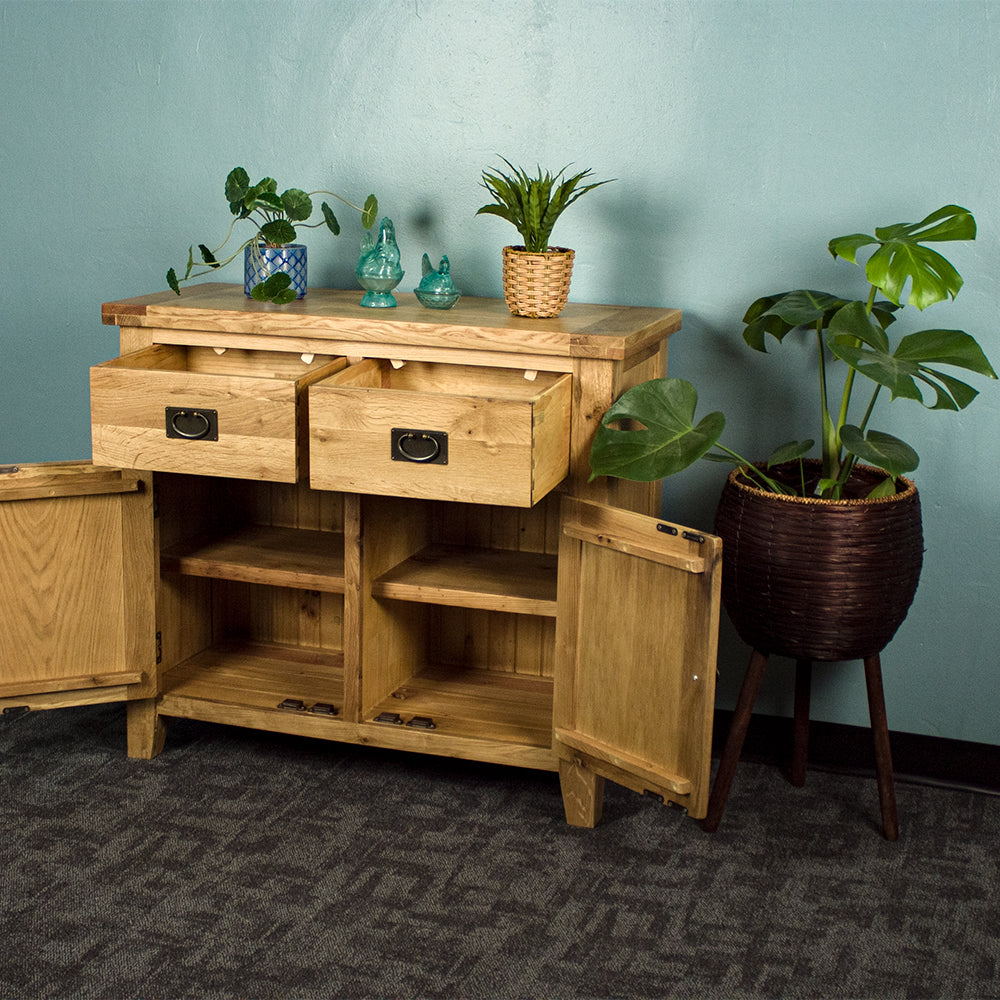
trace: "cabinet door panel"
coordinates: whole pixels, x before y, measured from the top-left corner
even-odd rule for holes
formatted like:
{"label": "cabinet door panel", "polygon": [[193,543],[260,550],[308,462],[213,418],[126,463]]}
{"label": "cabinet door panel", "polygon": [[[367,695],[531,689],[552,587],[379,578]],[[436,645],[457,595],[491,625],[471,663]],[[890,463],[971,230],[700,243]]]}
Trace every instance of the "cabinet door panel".
{"label": "cabinet door panel", "polygon": [[152,494],[142,474],[95,467],[87,463],[60,463],[14,467],[0,474],[0,659],[0,699],[30,695],[140,685],[152,688],[155,654],[154,565]]}
{"label": "cabinet door panel", "polygon": [[563,503],[563,534],[559,567],[554,749],[564,761],[582,761],[588,770],[640,791],[649,791],[685,806],[694,817],[703,816],[707,807],[719,613],[720,540],[664,521],[586,501],[566,497]]}

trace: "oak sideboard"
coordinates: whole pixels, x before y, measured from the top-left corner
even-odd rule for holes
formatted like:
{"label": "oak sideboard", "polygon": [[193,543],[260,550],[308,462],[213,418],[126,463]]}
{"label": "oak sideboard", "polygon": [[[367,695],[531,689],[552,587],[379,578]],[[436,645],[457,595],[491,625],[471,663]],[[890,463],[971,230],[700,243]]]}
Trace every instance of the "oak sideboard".
{"label": "oak sideboard", "polygon": [[240,285],[205,284],[103,305],[103,321],[120,329],[120,354],[91,369],[92,461],[0,466],[0,709],[10,712],[119,701],[127,705],[127,753],[149,759],[162,750],[169,718],[187,718],[329,740],[558,772],[568,823],[591,827],[600,819],[604,779],[682,806],[699,819],[707,810],[719,609],[720,541],[661,517],[659,486],[590,477],[588,452],[601,416],[624,389],[666,372],[668,338],[681,327],[678,310],[571,304],[557,320],[514,318],[501,300],[464,298],[450,311],[427,310],[406,294],[395,309],[361,309],[360,292],[314,289],[301,301],[282,307],[247,300]]}

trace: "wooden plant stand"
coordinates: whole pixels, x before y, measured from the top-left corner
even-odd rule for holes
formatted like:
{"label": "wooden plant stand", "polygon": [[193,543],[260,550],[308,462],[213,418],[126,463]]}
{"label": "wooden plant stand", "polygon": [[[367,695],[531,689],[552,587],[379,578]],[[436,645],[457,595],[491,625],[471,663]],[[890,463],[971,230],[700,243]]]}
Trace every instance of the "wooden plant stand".
{"label": "wooden plant stand", "polygon": [[[751,655],[711,793],[707,814],[701,825],[706,832],[715,832],[721,822],[754,707],[768,662],[768,654],[755,649]],[[883,691],[880,657],[877,653],[864,658],[864,665],[874,749],[883,834],[888,841],[895,841],[898,837],[898,822],[894,790],[893,767]],[[790,774],[791,782],[796,787],[804,786],[807,761],[812,659],[797,659],[796,664],[792,762]]]}

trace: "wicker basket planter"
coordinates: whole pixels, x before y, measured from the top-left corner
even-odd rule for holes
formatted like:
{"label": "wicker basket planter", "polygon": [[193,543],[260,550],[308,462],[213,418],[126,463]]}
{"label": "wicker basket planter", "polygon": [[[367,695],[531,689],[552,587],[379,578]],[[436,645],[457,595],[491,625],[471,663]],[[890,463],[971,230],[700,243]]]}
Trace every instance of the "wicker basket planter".
{"label": "wicker basket planter", "polygon": [[[869,657],[886,647],[905,617],[918,587],[923,551],[920,503],[915,485],[904,479],[905,488],[891,497],[871,500],[862,498],[885,474],[859,465],[852,482],[859,498],[836,501],[778,495],[753,487],[737,469],[727,478],[716,516],[716,532],[723,540],[722,601],[740,637],[758,651],[813,660],[844,660]],[[798,465],[779,473],[798,477]],[[814,477],[819,475],[817,463],[806,463]]]}
{"label": "wicker basket planter", "polygon": [[513,315],[534,318],[549,318],[558,316],[565,306],[568,298],[575,252],[568,248],[554,247],[543,253],[529,253],[521,246],[508,246],[503,248],[503,265],[502,272],[504,296],[507,305]]}

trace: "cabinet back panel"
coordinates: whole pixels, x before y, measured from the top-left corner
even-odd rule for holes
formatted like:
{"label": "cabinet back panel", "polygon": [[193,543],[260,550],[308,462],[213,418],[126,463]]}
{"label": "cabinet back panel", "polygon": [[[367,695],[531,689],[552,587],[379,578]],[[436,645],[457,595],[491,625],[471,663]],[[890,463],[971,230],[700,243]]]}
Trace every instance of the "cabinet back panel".
{"label": "cabinet back panel", "polygon": [[441,503],[435,505],[432,519],[431,540],[445,544],[553,554],[559,554],[559,507],[561,495],[557,492],[548,495],[532,508],[518,508],[465,503]]}
{"label": "cabinet back panel", "polygon": [[303,484],[287,484],[230,479],[216,480],[200,476],[160,473],[155,479],[160,511],[160,544],[164,551],[181,547],[183,542],[213,535],[223,536],[253,524],[341,532],[345,529],[343,494],[313,491]]}
{"label": "cabinet back panel", "polygon": [[555,641],[555,618],[443,606],[428,606],[427,633],[427,660],[432,663],[549,678],[553,676]]}
{"label": "cabinet back panel", "polygon": [[285,527],[298,527],[315,530],[344,531],[344,512],[343,495],[337,492],[313,491],[304,484],[289,484],[238,480],[217,482],[218,492],[214,501],[230,521],[237,515],[240,522]]}
{"label": "cabinet back panel", "polygon": [[213,632],[215,643],[233,639],[294,645],[339,652],[343,650],[343,627],[344,597],[338,594],[217,580],[212,585]]}

